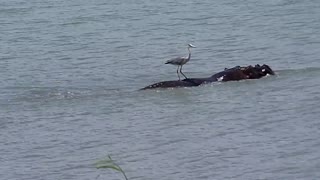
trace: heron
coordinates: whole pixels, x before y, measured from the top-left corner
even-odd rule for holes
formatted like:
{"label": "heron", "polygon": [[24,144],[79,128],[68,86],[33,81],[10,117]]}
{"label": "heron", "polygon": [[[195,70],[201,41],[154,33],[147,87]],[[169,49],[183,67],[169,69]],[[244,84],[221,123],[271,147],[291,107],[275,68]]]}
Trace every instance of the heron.
{"label": "heron", "polygon": [[191,44],[188,44],[188,48],[187,46],[188,52],[189,52],[188,57],[179,57],[173,58],[167,61],[165,64],[170,64],[178,66],[177,70],[177,74],[180,82],[179,67],[180,69],[180,73],[187,79],[188,79],[184,74],[183,72],[182,74],[182,66],[188,62],[190,60],[191,56],[191,52],[190,48],[194,48],[197,47]]}

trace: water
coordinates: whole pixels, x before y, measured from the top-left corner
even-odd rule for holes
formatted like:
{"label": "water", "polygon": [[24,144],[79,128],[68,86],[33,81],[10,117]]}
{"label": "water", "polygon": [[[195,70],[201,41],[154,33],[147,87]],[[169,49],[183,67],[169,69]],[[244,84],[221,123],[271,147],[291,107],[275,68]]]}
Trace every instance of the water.
{"label": "water", "polygon": [[[0,179],[10,180],[61,179],[97,179],[119,180],[123,178],[120,174],[111,170],[96,170],[93,163],[109,154],[120,164],[130,179],[211,179],[320,179],[319,131],[320,101],[320,3],[315,0],[298,1],[288,0],[255,1],[251,0],[183,1],[164,0],[160,2],[123,0],[119,1],[60,1],[14,0],[0,2],[0,153]],[[261,79],[213,84],[201,87],[151,91],[137,91],[137,89],[159,81],[176,79],[175,67],[163,64],[166,60],[177,55],[186,55],[186,43],[194,43],[199,48],[193,49],[192,59],[184,68],[185,74],[191,77],[205,77],[231,66],[268,63],[278,74]]]}

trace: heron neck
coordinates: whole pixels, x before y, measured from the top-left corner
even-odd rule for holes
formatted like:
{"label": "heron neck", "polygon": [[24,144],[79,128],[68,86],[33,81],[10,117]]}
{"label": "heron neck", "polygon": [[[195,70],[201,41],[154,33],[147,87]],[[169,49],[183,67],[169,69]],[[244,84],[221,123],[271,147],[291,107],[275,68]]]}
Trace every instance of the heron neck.
{"label": "heron neck", "polygon": [[192,58],[191,57],[191,51],[189,46],[188,48],[188,53],[189,51],[188,59]]}

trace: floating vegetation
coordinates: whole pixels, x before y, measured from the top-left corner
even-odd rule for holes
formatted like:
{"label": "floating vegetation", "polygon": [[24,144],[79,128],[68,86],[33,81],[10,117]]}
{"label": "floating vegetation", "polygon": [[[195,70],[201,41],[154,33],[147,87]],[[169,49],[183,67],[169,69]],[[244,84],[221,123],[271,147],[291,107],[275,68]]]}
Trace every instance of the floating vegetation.
{"label": "floating vegetation", "polygon": [[107,159],[101,160],[95,163],[95,167],[98,169],[104,168],[108,169],[112,169],[118,171],[122,173],[126,180],[128,180],[128,179],[125,173],[119,165],[114,162],[110,155],[107,156],[109,157],[105,158]]}

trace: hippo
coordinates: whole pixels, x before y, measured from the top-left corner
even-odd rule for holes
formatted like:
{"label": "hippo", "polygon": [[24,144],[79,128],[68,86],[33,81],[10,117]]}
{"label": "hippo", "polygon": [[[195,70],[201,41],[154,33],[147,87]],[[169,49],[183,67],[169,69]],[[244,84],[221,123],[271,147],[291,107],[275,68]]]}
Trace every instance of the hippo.
{"label": "hippo", "polygon": [[261,65],[258,64],[254,66],[251,65],[247,66],[240,67],[242,66],[236,66],[232,68],[225,68],[224,71],[219,72],[209,77],[203,78],[187,78],[182,80],[164,81],[153,84],[145,87],[139,90],[144,90],[160,88],[168,88],[189,87],[199,86],[201,85],[215,82],[219,82],[236,81],[248,79],[258,79],[268,75],[275,75],[274,71],[269,66],[265,64]]}

